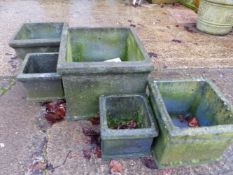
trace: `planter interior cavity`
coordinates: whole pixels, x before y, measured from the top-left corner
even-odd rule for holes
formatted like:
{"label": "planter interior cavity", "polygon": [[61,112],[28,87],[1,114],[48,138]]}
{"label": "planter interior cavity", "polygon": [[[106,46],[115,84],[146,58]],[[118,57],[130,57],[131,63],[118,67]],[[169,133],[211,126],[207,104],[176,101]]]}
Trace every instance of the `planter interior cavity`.
{"label": "planter interior cavity", "polygon": [[[146,98],[140,95],[121,95],[119,96],[114,95],[110,96],[100,96],[100,107],[101,129],[101,137],[102,157],[103,159],[122,158],[138,157],[143,156],[150,154],[150,150],[153,138],[157,136],[158,134],[154,123],[152,114]],[[120,128],[115,126],[125,124],[133,121],[138,125],[132,128],[128,124],[128,128]]]}
{"label": "planter interior cavity", "polygon": [[62,84],[61,77],[60,75],[56,73],[56,69],[58,58],[58,53],[35,53],[31,54],[27,54],[19,74],[17,77],[18,80],[21,81],[27,90],[28,94],[27,98],[28,100],[39,101],[45,101],[50,100],[59,99],[64,97]]}
{"label": "planter interior cavity", "polygon": [[[98,110],[98,99],[100,95],[123,94],[143,93],[145,90],[148,74],[152,71],[153,67],[150,59],[141,43],[133,30],[129,28],[108,28],[72,28],[63,33],[58,65],[58,71],[63,77],[64,89],[66,97],[68,109],[68,113],[67,118],[76,119],[81,119],[89,117],[95,114]],[[109,59],[120,58],[122,62],[103,62]]]}
{"label": "planter interior cavity", "polygon": [[[196,164],[204,162],[212,162],[220,159],[224,151],[232,141],[233,133],[233,112],[232,108],[226,100],[211,82],[204,80],[190,80],[184,81],[180,80],[176,81],[155,81],[151,80],[149,83],[150,91],[150,98],[160,129],[160,134],[155,143],[153,149],[153,153],[157,162],[160,167],[184,165],[187,164]],[[190,113],[195,117],[199,123],[199,127],[180,126],[177,122],[176,116],[180,115],[180,114],[184,116]]]}
{"label": "planter interior cavity", "polygon": [[138,46],[133,35],[129,29],[119,29],[109,28],[111,29],[103,28],[97,28],[89,29],[81,28],[79,29],[70,29],[68,41],[67,50],[68,54],[67,59],[68,62],[100,62],[115,58],[119,58],[123,61],[138,61],[145,60],[144,56],[143,56],[142,52]]}
{"label": "planter interior cavity", "polygon": [[21,26],[21,27],[17,32],[9,44],[12,48],[14,48],[18,56],[23,60],[27,53],[51,52],[58,52],[61,38],[62,31],[65,24],[63,23],[26,23]]}

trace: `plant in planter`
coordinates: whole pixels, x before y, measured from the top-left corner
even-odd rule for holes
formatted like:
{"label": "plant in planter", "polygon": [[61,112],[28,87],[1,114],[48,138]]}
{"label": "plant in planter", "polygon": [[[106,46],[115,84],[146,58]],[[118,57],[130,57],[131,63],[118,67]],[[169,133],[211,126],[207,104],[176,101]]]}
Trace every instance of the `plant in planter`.
{"label": "plant in planter", "polygon": [[[160,134],[156,140],[154,146],[152,147],[153,153],[159,167],[186,165],[203,163],[204,162],[212,162],[220,159],[225,149],[232,143],[233,133],[233,108],[211,82],[204,80],[185,80],[157,81],[149,80],[150,97],[151,103],[159,126]],[[180,116],[184,116],[183,120]]]}
{"label": "plant in planter", "polygon": [[[153,66],[149,57],[148,56],[146,51],[133,30],[129,28],[109,28],[73,28],[66,30],[62,38],[58,63],[57,70],[62,76],[62,77],[67,104],[67,114],[66,118],[75,119],[80,119],[87,118],[94,115],[98,110],[98,99],[100,95],[123,94],[143,93],[145,91],[148,75],[153,70]],[[113,60],[111,59],[119,61],[117,62],[106,62]]]}
{"label": "plant in planter", "polygon": [[152,113],[149,105],[146,98],[141,95],[113,95],[109,96],[101,96],[99,106],[100,104],[100,114],[101,134],[101,138],[102,158],[105,159],[117,158],[124,157],[122,158],[138,157],[150,154],[150,150],[153,139],[155,137],[158,135],[157,129],[154,122]]}
{"label": "plant in planter", "polygon": [[198,12],[197,28],[201,31],[211,34],[216,35],[224,35],[228,33],[232,30],[233,22],[233,1],[227,0],[201,0]]}
{"label": "plant in planter", "polygon": [[27,53],[29,53],[58,52],[61,38],[61,34],[64,26],[68,25],[67,24],[61,23],[24,23],[13,37],[9,43],[10,46],[15,49],[17,56],[23,60]]}
{"label": "plant in planter", "polygon": [[58,53],[33,53],[31,54],[27,54],[25,59],[24,60],[20,71],[17,77],[17,80],[21,81],[27,90],[27,98],[28,100],[39,101],[45,101],[59,99],[64,97],[61,77],[60,75],[56,73],[56,69],[58,57]]}

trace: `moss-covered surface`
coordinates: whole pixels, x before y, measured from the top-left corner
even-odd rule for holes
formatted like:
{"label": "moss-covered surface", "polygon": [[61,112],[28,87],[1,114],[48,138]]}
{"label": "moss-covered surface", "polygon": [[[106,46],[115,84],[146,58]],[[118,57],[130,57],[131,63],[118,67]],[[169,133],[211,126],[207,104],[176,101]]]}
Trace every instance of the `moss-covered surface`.
{"label": "moss-covered surface", "polygon": [[83,62],[104,61],[110,59],[116,58],[120,57],[122,61],[140,61],[144,59],[144,58],[132,34],[126,29],[103,29],[79,29],[73,30],[71,29],[68,35],[67,46],[67,56],[66,61],[69,62],[73,61],[74,62]]}
{"label": "moss-covered surface", "polygon": [[[103,159],[107,159],[123,157],[127,158],[144,156],[149,154],[152,142],[154,137],[158,135],[155,125],[152,118],[152,114],[146,99],[144,95],[112,95],[108,96],[100,96],[100,110],[101,134],[102,156]],[[139,128],[128,128],[128,121],[134,121],[138,123]],[[119,124],[121,125],[122,122],[125,122],[127,128],[123,129],[122,128],[118,129]]]}
{"label": "moss-covered surface", "polygon": [[0,79],[0,96],[4,95],[7,91],[11,89],[11,87],[15,85],[15,78],[9,78],[11,79],[6,78],[8,79],[2,78],[4,79]]}
{"label": "moss-covered surface", "polygon": [[183,82],[184,83],[176,82],[172,83],[158,83],[158,86],[166,107],[169,114],[183,114],[192,113],[200,122],[201,126],[209,126],[216,125],[233,123],[233,115],[224,102],[220,99],[216,93],[207,83],[201,82],[193,82],[189,83]]}
{"label": "moss-covered surface", "polygon": [[[159,124],[160,135],[156,140],[153,147],[153,154],[157,162],[160,167],[199,164],[205,162],[211,162],[219,160],[223,152],[232,141],[233,133],[230,129],[228,132],[221,130],[226,126],[230,126],[233,124],[232,115],[233,115],[232,110],[229,106],[209,83],[205,81],[164,81],[156,83],[158,88],[155,92],[159,94],[153,94],[150,99],[157,120]],[[201,127],[193,128],[186,127],[184,128],[176,127],[172,120],[172,114],[186,114],[191,112],[197,119]],[[160,94],[164,103],[167,114],[162,110],[163,106],[160,104],[159,100],[155,98]],[[210,130],[209,127],[216,127],[214,128]]]}
{"label": "moss-covered surface", "polygon": [[77,119],[86,118],[89,116],[95,115],[99,108],[98,103],[99,105],[99,98],[101,95],[120,94],[125,94],[140,93],[144,91],[146,84],[147,74],[138,74],[122,74],[116,75],[112,74],[106,75],[97,75],[75,76],[67,76],[63,77],[63,84],[65,88],[65,94],[67,102],[68,108],[68,113],[67,118]]}
{"label": "moss-covered surface", "polygon": [[119,115],[116,114],[115,118],[110,115],[107,116],[107,120],[108,126],[109,128],[114,129],[118,128],[118,126],[125,125],[127,125],[128,122],[132,121],[136,122],[136,127],[134,129],[138,128],[142,128],[146,126],[145,125],[143,122],[143,117],[139,112],[135,112],[135,113]]}

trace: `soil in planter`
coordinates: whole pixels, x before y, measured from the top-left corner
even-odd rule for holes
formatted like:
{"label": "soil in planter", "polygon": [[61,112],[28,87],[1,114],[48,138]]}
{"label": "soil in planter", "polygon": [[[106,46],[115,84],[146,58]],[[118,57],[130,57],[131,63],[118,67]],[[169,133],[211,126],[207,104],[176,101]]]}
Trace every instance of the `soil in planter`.
{"label": "soil in planter", "polygon": [[107,116],[108,122],[108,127],[112,129],[132,129],[143,128],[144,126],[142,118],[144,117],[137,112],[131,115],[129,114],[122,115],[122,114],[117,117],[116,116],[114,117],[109,115]]}
{"label": "soil in planter", "polygon": [[190,113],[186,113],[188,114],[170,114],[171,117],[174,125],[181,128],[196,127],[200,127],[200,125],[197,118],[193,115]]}

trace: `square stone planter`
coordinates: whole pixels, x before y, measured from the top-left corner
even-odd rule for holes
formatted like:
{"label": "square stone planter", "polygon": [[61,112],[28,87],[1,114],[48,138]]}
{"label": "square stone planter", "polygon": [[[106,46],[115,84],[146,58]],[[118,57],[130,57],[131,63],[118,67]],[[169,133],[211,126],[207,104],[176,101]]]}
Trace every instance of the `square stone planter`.
{"label": "square stone planter", "polygon": [[[150,80],[149,84],[150,94],[150,99],[159,126],[160,134],[152,148],[153,150],[153,154],[159,166],[160,167],[197,164],[216,161],[220,159],[224,151],[233,141],[233,109],[232,107],[212,83],[206,80],[192,80],[156,81]],[[181,127],[176,124],[176,116],[180,114],[185,115],[188,113],[192,113],[198,120],[200,127]]]}
{"label": "square stone planter", "polygon": [[[150,154],[151,145],[154,137],[158,136],[157,128],[155,128],[155,124],[153,118],[153,114],[147,100],[144,96],[138,95],[112,95],[110,96],[101,96],[99,105],[100,107],[100,116],[101,134],[101,138],[102,158],[104,159],[127,158],[144,156]],[[137,122],[138,127],[134,129],[114,129],[114,124],[119,124],[119,122],[123,122],[132,120]]]}
{"label": "square stone planter", "polygon": [[40,101],[45,101],[59,99],[64,98],[63,88],[62,83],[61,77],[57,72],[56,74],[56,69],[58,57],[58,53],[35,53],[31,54],[27,54],[25,59],[24,60],[20,71],[16,79],[23,83],[24,86],[27,90],[27,100]]}
{"label": "square stone planter", "polygon": [[[153,70],[153,66],[149,57],[148,56],[146,51],[133,30],[129,28],[113,28],[72,28],[65,31],[62,36],[61,47],[59,57],[57,70],[62,77],[67,105],[67,118],[74,119],[83,119],[91,116],[98,112],[98,100],[100,95],[121,94],[128,94],[141,93],[145,92],[148,74]],[[104,61],[116,58],[120,58],[123,62],[104,62]]]}
{"label": "square stone planter", "polygon": [[27,53],[35,53],[54,52],[58,52],[61,38],[61,34],[64,26],[68,25],[67,24],[61,23],[24,23],[20,28],[13,37],[9,43],[9,44],[15,51],[18,57],[22,59],[24,59]]}

